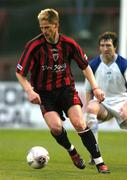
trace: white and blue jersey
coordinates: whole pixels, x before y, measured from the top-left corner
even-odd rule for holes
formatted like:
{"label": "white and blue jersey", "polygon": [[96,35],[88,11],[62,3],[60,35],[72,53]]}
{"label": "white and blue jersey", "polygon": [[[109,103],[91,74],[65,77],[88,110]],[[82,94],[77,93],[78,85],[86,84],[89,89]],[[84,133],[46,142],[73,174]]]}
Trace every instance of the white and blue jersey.
{"label": "white and blue jersey", "polygon": [[[103,103],[102,104],[109,110],[110,108],[112,112],[117,112],[118,117],[117,117],[113,114],[120,122],[124,120],[120,120],[121,118],[120,113],[120,109],[124,103],[127,99],[127,60],[120,56],[121,55],[116,54],[114,59],[110,64],[106,64],[104,63],[102,55],[99,56],[91,60],[89,64],[90,65],[95,76],[96,81],[98,85],[105,93],[105,99]],[[86,93],[87,92],[91,92],[92,90],[89,82],[86,79],[85,84]]]}

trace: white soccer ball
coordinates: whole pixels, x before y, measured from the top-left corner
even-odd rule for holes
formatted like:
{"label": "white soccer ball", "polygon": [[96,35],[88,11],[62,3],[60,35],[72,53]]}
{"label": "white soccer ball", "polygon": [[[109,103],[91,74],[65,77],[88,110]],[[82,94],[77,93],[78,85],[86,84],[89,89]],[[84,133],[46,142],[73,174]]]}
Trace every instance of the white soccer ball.
{"label": "white soccer ball", "polygon": [[48,164],[49,159],[50,159],[48,151],[43,147],[39,146],[35,146],[31,148],[28,152],[26,159],[27,159],[27,163],[33,168],[36,169],[40,169],[44,167]]}

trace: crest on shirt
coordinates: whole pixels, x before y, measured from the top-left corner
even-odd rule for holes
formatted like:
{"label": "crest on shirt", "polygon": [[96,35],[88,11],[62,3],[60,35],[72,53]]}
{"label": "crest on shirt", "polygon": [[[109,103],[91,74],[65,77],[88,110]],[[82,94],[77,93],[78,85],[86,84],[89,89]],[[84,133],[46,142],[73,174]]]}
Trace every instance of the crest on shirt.
{"label": "crest on shirt", "polygon": [[53,60],[56,62],[57,61],[59,57],[58,53],[58,49],[53,48],[52,50],[53,56]]}

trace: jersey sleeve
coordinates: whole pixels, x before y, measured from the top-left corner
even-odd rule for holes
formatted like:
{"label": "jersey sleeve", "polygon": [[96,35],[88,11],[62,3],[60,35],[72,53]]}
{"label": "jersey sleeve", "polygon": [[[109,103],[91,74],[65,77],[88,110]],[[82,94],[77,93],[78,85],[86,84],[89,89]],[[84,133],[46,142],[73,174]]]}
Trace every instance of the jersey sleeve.
{"label": "jersey sleeve", "polygon": [[73,59],[75,60],[79,67],[80,68],[83,70],[84,68],[85,70],[88,65],[88,59],[87,55],[83,52],[82,48],[75,42],[74,43],[74,50]]}
{"label": "jersey sleeve", "polygon": [[16,71],[17,72],[23,76],[27,76],[27,75],[32,69],[34,65],[34,58],[32,52],[32,48],[28,43],[25,47],[25,48],[17,64]]}

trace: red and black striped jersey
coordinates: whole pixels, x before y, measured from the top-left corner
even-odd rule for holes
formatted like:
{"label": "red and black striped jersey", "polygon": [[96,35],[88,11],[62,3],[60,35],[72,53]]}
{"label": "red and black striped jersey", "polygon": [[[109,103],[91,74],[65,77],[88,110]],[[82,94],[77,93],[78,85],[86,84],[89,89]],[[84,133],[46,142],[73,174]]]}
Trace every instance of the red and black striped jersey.
{"label": "red and black striped jersey", "polygon": [[74,85],[74,79],[71,70],[71,61],[76,61],[78,65],[82,70],[86,68],[88,64],[87,57],[84,53],[79,45],[72,39],[64,35],[59,35],[59,41],[55,44],[48,43],[44,37],[42,33],[27,43],[23,52],[17,65],[16,71],[22,75],[23,76],[27,76],[28,73],[30,73],[31,79],[31,84],[34,88],[36,91],[47,90],[45,91],[50,91],[54,89],[59,88],[70,85]]}

